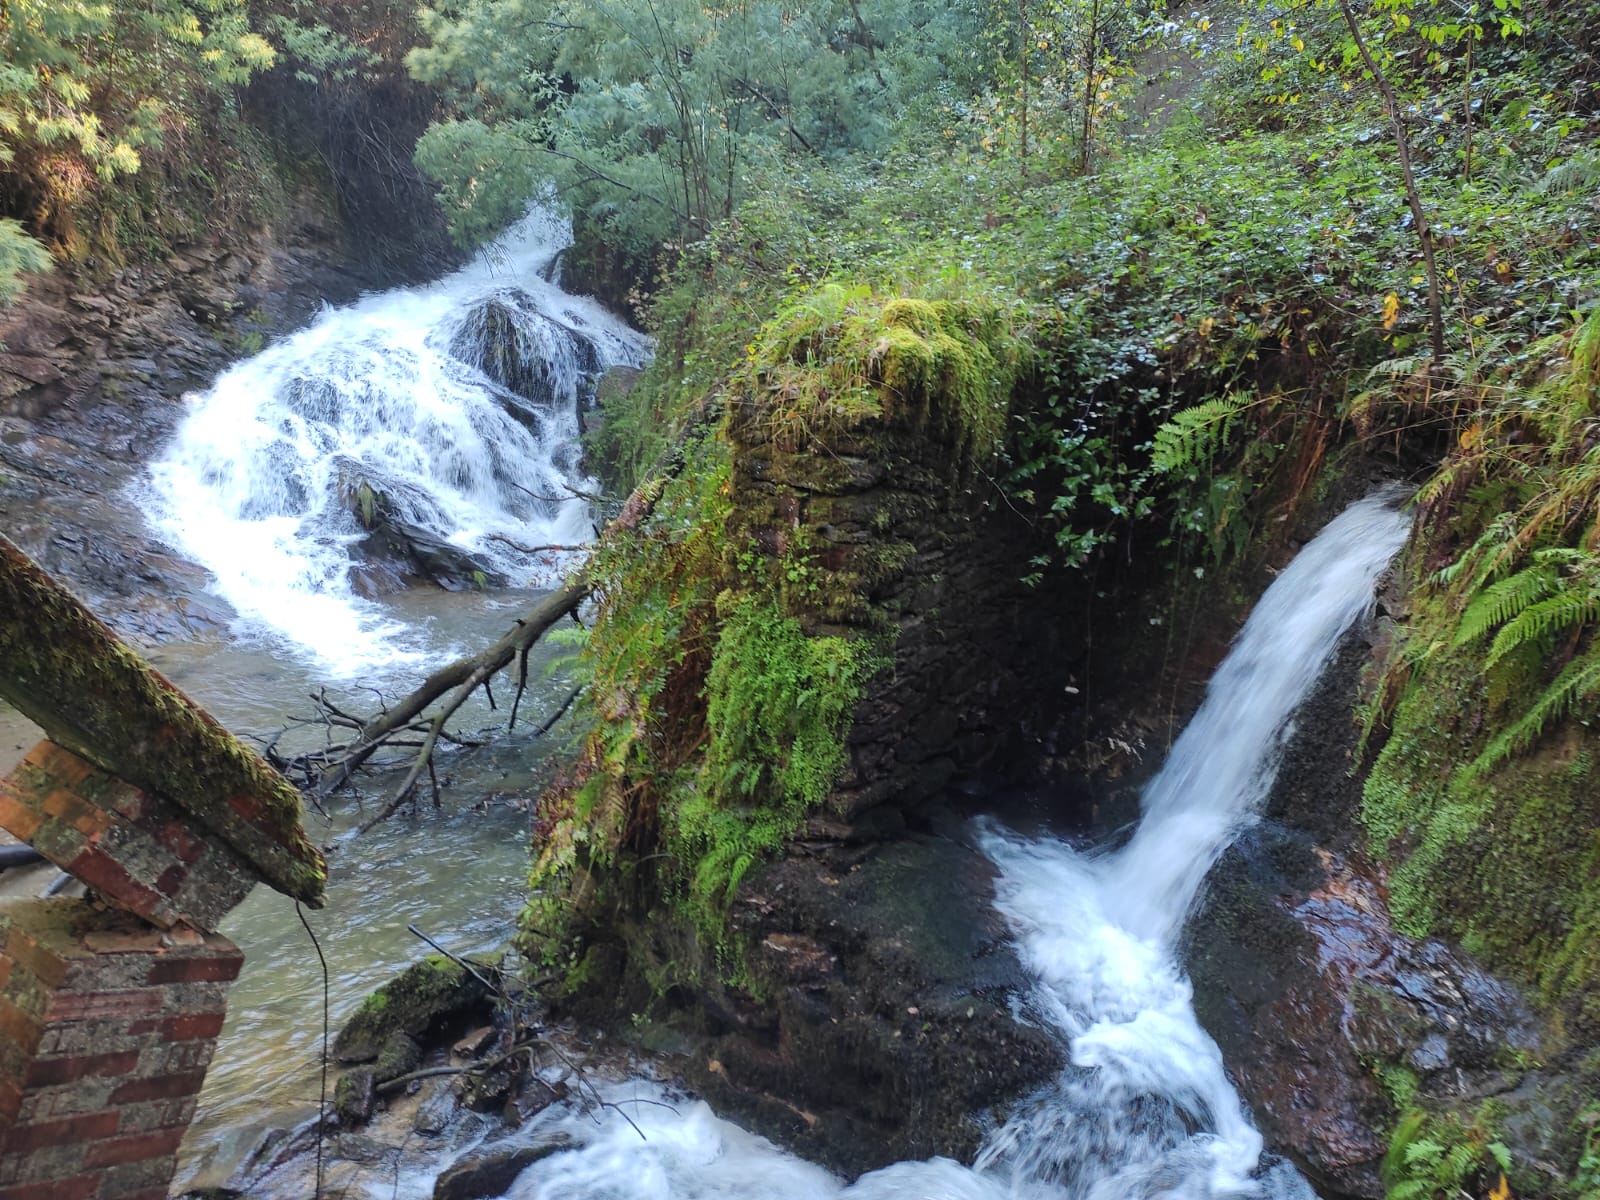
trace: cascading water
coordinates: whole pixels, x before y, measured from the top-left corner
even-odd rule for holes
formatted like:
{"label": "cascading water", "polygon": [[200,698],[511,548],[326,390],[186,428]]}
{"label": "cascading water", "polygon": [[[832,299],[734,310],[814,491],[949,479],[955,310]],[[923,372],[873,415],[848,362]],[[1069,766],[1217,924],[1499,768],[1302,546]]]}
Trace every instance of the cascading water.
{"label": "cascading water", "polygon": [[242,616],[247,636],[271,629],[292,646],[313,656],[326,675],[350,675],[380,663],[417,656],[415,634],[357,595],[350,576],[352,549],[381,505],[383,520],[444,550],[459,549],[483,572],[524,584],[547,584],[563,565],[558,557],[525,555],[513,547],[581,543],[590,535],[588,505],[568,489],[584,490],[578,462],[579,413],[599,371],[613,364],[641,365],[649,343],[594,302],[565,294],[549,277],[571,234],[564,222],[536,209],[465,268],[429,287],[392,290],[322,314],[314,324],[222,374],[208,391],[190,397],[191,410],[139,496],[154,524],[183,552],[215,573],[217,590]]}
{"label": "cascading water", "polygon": [[[534,1120],[520,1135],[534,1142],[563,1136],[578,1144],[527,1169],[506,1194],[516,1200],[752,1200],[818,1197],[854,1200],[1221,1200],[1226,1197],[1287,1200],[1312,1196],[1310,1187],[1286,1163],[1262,1164],[1262,1141],[1224,1071],[1220,1052],[1194,1018],[1190,986],[1176,959],[1175,940],[1208,869],[1270,789],[1284,732],[1344,632],[1371,606],[1375,580],[1404,541],[1408,520],[1381,494],[1351,506],[1306,547],[1268,589],[1212,683],[1204,703],[1144,796],[1143,819],[1130,841],[1116,851],[1083,851],[1056,839],[1026,839],[992,824],[980,828],[980,845],[998,866],[997,903],[1013,928],[1024,964],[1037,979],[1029,1007],[1039,1021],[1062,1035],[1071,1063],[1055,1083],[1030,1099],[990,1139],[971,1169],[946,1160],[896,1164],[847,1185],[716,1118],[703,1103],[676,1101],[656,1085],[639,1082],[611,1085],[604,1098],[618,1107],[588,1114],[557,1106]],[[406,1178],[403,1194],[428,1195],[432,1178]]]}

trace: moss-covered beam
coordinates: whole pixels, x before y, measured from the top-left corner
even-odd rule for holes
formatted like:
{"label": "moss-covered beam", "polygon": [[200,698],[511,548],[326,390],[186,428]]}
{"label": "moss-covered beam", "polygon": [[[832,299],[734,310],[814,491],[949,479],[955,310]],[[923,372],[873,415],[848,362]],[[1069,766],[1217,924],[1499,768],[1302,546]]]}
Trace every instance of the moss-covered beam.
{"label": "moss-covered beam", "polygon": [[231,846],[275,889],[315,906],[323,901],[326,873],[323,857],[302,830],[300,794],[292,785],[147,664],[73,596],[4,537],[0,538],[0,696],[41,727],[52,740],[135,786],[171,800]]}

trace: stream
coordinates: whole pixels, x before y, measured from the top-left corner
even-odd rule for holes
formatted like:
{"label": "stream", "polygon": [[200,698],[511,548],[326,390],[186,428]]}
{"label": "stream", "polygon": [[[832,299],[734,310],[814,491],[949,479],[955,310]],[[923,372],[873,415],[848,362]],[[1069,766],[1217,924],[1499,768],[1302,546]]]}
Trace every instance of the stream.
{"label": "stream", "polygon": [[[505,1195],[516,1200],[784,1200],[804,1196],[860,1200],[1220,1200],[1225,1197],[1306,1200],[1314,1191],[1288,1163],[1263,1154],[1263,1141],[1225,1072],[1220,1051],[1194,1018],[1191,988],[1178,963],[1176,940],[1208,869],[1266,796],[1289,723],[1346,630],[1372,606],[1375,582],[1404,540],[1410,520],[1383,493],[1354,504],[1305,547],[1261,599],[1162,770],[1144,791],[1140,825],[1122,845],[1080,846],[1049,837],[1023,837],[993,822],[980,822],[975,836],[1000,871],[995,896],[1034,982],[1027,1014],[1069,1046],[1069,1064],[1058,1079],[1025,1102],[990,1137],[971,1168],[943,1159],[895,1164],[848,1185],[717,1118],[706,1105],[642,1080],[613,1084],[607,1096],[619,1109],[588,1113],[557,1105],[534,1119],[518,1136],[531,1142],[566,1140],[576,1144],[529,1167]],[[422,1170],[396,1180],[391,1195],[430,1196],[435,1171]]]}
{"label": "stream", "polygon": [[[376,690],[400,696],[430,666],[493,638],[573,561],[564,547],[586,540],[592,525],[577,438],[596,375],[608,365],[644,363],[649,343],[593,303],[562,292],[554,270],[568,231],[536,211],[467,267],[434,285],[367,296],[234,366],[193,397],[171,440],[126,497],[172,545],[213,574],[212,590],[235,614],[230,643],[174,643],[151,653],[154,662],[234,729],[274,731],[324,682],[340,682],[342,704],[369,708]],[[513,1137],[562,1147],[523,1172],[506,1194],[512,1198],[979,1200],[1310,1197],[1306,1181],[1265,1149],[1212,1041],[1198,1025],[1175,947],[1206,873],[1268,793],[1285,730],[1342,636],[1371,606],[1375,582],[1403,541],[1409,524],[1388,494],[1356,503],[1306,546],[1263,596],[1162,770],[1145,791],[1137,829],[1096,845],[1020,835],[986,820],[971,835],[999,871],[994,898],[1033,982],[1022,1015],[1061,1040],[1070,1063],[1056,1081],[1016,1106],[969,1167],[945,1159],[899,1163],[847,1183],[718,1118],[705,1104],[640,1074],[597,1084],[610,1107],[553,1104]],[[491,948],[509,932],[525,877],[528,811],[555,743],[521,736],[444,761],[445,807],[395,819],[352,842],[362,811],[307,814],[313,837],[331,845],[328,907],[308,917],[328,966],[335,1028],[372,988],[424,951],[406,925],[432,931],[458,954]],[[233,1128],[315,1111],[323,981],[317,953],[289,902],[261,888],[223,926],[247,957],[184,1155],[190,1160]],[[418,589],[385,595],[358,568],[363,496],[381,495],[400,522],[512,585],[483,592]],[[428,1197],[445,1162],[413,1159],[356,1184],[373,1197]],[[526,714],[534,725],[570,691],[554,644],[535,650]],[[480,708],[462,715],[464,728],[505,719]]]}

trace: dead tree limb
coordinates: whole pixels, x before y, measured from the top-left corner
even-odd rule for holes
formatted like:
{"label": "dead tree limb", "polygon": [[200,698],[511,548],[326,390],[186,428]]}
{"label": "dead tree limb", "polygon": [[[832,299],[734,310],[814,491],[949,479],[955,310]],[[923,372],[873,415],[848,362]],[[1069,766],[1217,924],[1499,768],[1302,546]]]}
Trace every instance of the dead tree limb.
{"label": "dead tree limb", "polygon": [[[458,659],[432,673],[409,695],[364,724],[338,756],[324,751],[326,764],[315,785],[315,795],[321,799],[342,787],[382,747],[395,744],[397,735],[422,732],[424,739],[394,800],[378,817],[362,826],[362,832],[393,813],[409,797],[424,769],[430,768],[438,741],[451,739],[443,726],[479,687],[486,687],[493,676],[514,662],[519,663],[518,700],[526,680],[526,653],[560,619],[575,614],[594,588],[585,565],[558,591],[548,594],[495,643],[480,653]],[[601,538],[633,535],[649,516],[667,480],[681,470],[680,462],[669,467],[664,475],[634,490]],[[442,696],[442,706],[431,719],[423,716]]]}
{"label": "dead tree limb", "polygon": [[[376,752],[390,735],[406,728],[440,697],[448,695],[439,716],[432,722],[427,740],[426,756],[419,755],[418,763],[422,765],[431,754],[443,724],[481,684],[509,664],[557,622],[582,604],[593,588],[583,572],[559,590],[546,596],[507,633],[483,652],[456,660],[432,673],[408,697],[364,726],[349,753],[318,785],[318,794],[324,797],[345,784],[353,772]],[[400,790],[408,792],[421,768],[417,765]]]}

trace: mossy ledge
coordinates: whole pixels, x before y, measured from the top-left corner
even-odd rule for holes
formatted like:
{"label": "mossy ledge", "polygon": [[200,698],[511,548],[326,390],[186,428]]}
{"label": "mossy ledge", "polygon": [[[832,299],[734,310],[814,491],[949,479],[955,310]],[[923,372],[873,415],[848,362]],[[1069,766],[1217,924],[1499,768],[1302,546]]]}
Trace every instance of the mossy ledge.
{"label": "mossy ledge", "polygon": [[765,323],[717,341],[736,348],[712,386],[679,387],[685,363],[665,351],[640,389],[675,388],[696,424],[635,537],[606,540],[588,567],[598,603],[586,646],[590,728],[576,762],[540,803],[531,891],[519,948],[556,968],[559,1005],[578,1017],[633,1031],[651,1046],[692,1048],[682,1065],[693,1086],[757,1130],[848,1174],[908,1158],[976,1153],[980,1113],[1032,1089],[1060,1068],[1059,1046],[1017,1020],[1009,1003],[1025,979],[987,902],[993,869],[978,852],[938,833],[957,826],[943,799],[952,777],[1020,749],[1064,674],[1059,656],[1072,631],[1017,638],[1037,610],[1060,603],[1050,586],[1030,590],[1019,565],[1050,550],[1050,535],[1005,501],[994,484],[1012,415],[1031,401],[1033,353],[1017,307],[970,275],[895,290],[839,283],[793,288]]}

